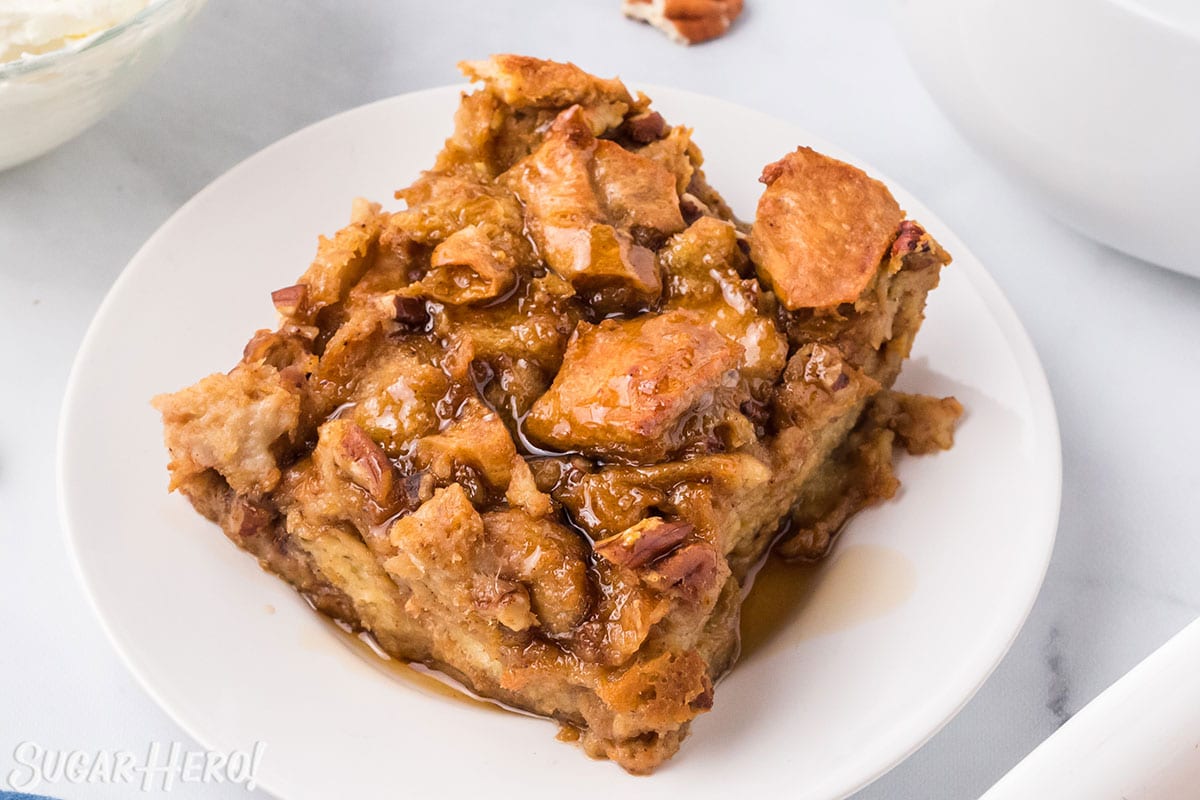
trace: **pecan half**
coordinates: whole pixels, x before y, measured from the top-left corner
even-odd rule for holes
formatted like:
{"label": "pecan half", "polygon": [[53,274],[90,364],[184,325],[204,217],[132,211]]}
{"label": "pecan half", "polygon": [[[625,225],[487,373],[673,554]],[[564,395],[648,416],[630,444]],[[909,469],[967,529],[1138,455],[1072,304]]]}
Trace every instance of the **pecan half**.
{"label": "pecan half", "polygon": [[633,569],[639,568],[670,552],[683,542],[693,532],[693,525],[682,522],[669,522],[657,517],[651,517],[637,523],[623,532],[598,541],[594,545],[595,552],[615,564]]}
{"label": "pecan half", "polygon": [[681,44],[695,44],[711,40],[724,34],[743,10],[743,0],[623,0],[623,11],[627,17],[649,23],[665,33],[674,41]]}

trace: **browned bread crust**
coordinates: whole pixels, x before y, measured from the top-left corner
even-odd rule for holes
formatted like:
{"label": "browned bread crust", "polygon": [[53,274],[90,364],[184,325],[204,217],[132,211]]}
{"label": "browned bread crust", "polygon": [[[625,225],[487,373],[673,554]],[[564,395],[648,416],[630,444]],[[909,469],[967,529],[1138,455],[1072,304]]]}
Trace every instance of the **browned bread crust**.
{"label": "browned bread crust", "polygon": [[760,199],[750,240],[752,255],[782,303],[790,310],[826,307],[855,302],[870,283],[888,248],[896,238],[898,227],[904,214],[886,187],[857,168],[803,147],[764,168],[760,181],[767,186]]}

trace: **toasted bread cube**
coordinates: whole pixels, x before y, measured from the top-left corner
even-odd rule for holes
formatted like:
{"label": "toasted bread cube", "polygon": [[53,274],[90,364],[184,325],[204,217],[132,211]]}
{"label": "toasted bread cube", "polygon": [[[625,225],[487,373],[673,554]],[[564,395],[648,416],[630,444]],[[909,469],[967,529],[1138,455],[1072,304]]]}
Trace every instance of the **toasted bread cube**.
{"label": "toasted bread cube", "polygon": [[692,437],[704,435],[704,417],[718,415],[737,390],[737,370],[744,348],[714,330],[702,317],[690,311],[676,310],[661,315],[631,320],[607,320],[595,326],[582,323],[568,345],[562,368],[548,392],[536,402],[526,422],[529,433],[543,443],[557,448],[648,463],[658,462],[687,443]]}
{"label": "toasted bread cube", "polygon": [[820,308],[855,302],[872,281],[905,215],[886,187],[857,168],[809,149],[802,147],[766,167],[760,179],[767,187],[760,199],[750,239],[752,257],[763,277],[787,309]]}

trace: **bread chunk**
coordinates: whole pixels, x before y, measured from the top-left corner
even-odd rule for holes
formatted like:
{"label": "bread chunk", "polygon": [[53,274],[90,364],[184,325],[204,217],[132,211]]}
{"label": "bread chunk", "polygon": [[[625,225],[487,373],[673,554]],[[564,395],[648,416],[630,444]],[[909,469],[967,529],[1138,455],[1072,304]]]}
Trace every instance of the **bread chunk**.
{"label": "bread chunk", "polygon": [[760,180],[767,186],[760,199],[750,239],[752,256],[762,276],[788,310],[828,307],[855,302],[867,288],[895,237],[904,214],[885,186],[854,167],[803,147],[765,167]]}
{"label": "bread chunk", "polygon": [[613,457],[639,463],[655,463],[691,444],[704,446],[724,414],[736,409],[744,396],[736,369],[744,352],[741,346],[720,335],[700,315],[686,311],[673,311],[626,321],[607,320],[595,326],[581,323],[566,350],[563,365],[550,389],[536,402],[525,424],[532,438],[556,449],[578,451],[593,457]]}
{"label": "bread chunk", "polygon": [[659,163],[623,149],[612,141],[596,139],[583,121],[581,108],[573,105],[555,119],[541,145],[531,156],[516,165],[504,176],[525,205],[527,226],[548,266],[605,310],[644,307],[657,300],[663,283],[652,250],[646,246],[684,228],[674,176]]}

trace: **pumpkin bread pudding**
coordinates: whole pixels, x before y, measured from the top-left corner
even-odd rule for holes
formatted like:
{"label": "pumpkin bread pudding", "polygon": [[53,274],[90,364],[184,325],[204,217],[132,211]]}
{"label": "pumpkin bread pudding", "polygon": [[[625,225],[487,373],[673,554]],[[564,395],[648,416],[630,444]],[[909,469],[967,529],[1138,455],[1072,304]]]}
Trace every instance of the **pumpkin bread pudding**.
{"label": "pumpkin bread pudding", "polygon": [[713,707],[713,684],[737,658],[740,603],[748,577],[772,547],[788,558],[819,559],[850,514],[894,494],[893,449],[922,453],[950,447],[959,403],[890,391],[949,255],[901,210],[885,186],[851,166],[802,147],[764,168],[756,220],[743,225],[706,180],[689,128],[668,124],[645,96],[569,65],[505,54],[462,67],[482,88],[463,96],[452,134],[430,170],[397,194],[403,211],[356,200],[350,225],[320,241],[315,259],[295,284],[272,293],[280,325],[254,333],[234,369],[153,401],[163,416],[172,487],[322,613],[371,636],[391,656],[438,669],[485,697],[556,719],[594,756],[610,758],[632,773],[648,773],[677,751],[694,718]]}

